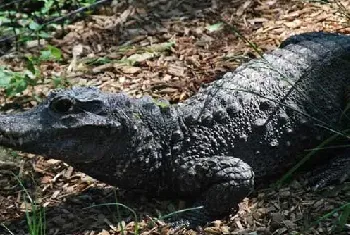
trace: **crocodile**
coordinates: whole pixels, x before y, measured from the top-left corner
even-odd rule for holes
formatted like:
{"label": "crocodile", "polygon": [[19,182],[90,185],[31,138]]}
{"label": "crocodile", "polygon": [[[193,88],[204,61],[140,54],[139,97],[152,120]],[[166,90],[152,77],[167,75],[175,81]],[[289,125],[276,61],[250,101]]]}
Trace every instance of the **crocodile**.
{"label": "crocodile", "polygon": [[173,104],[161,99],[157,100],[150,97],[133,98],[124,93],[107,93],[93,87],[74,87],[70,89],[59,89],[51,91],[45,101],[33,108],[23,112],[0,115],[0,145],[29,153],[40,154],[48,158],[60,159],[81,171],[103,182],[134,192],[161,198],[181,198],[191,201],[192,205],[201,208],[193,215],[184,218],[191,225],[198,221],[214,219],[227,214],[258,185],[284,173],[305,155],[305,150],[314,148],[337,133],[341,138],[347,136],[344,132],[348,118],[344,110],[346,91],[350,84],[350,37],[342,34],[319,32],[312,32],[293,36],[284,41],[279,48],[240,66],[235,71],[225,73],[220,79],[202,86],[198,93],[181,103]]}

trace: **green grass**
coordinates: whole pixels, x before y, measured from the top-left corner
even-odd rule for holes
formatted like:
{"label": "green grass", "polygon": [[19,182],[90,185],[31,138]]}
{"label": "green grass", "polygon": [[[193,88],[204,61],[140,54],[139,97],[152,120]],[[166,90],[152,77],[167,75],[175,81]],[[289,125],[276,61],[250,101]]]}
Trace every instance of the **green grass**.
{"label": "green grass", "polygon": [[314,222],[309,226],[304,229],[305,233],[309,231],[312,227],[315,227],[323,221],[327,220],[331,220],[334,221],[331,229],[333,234],[335,234],[339,233],[343,231],[350,218],[350,202],[348,202],[339,207],[334,209],[328,213],[322,215]]}
{"label": "green grass", "polygon": [[[126,234],[127,232],[124,227],[125,222],[124,222],[122,218],[120,209],[124,209],[130,212],[134,218],[135,226],[133,233],[137,235],[140,234],[139,219],[135,210],[134,210],[130,207],[122,203],[119,203],[116,196],[116,202],[110,203],[104,203],[96,205],[92,205],[83,209],[87,209],[105,206],[115,206],[117,214],[118,224],[119,225],[121,230],[121,234]],[[188,208],[180,210],[176,210],[170,213],[163,215],[159,215],[157,219],[163,221],[167,220],[175,216],[177,216],[190,211],[194,211],[198,210],[203,209],[203,206],[197,206],[199,207]],[[156,222],[152,220],[150,226],[150,227],[154,227]]]}
{"label": "green grass", "polygon": [[83,209],[88,209],[93,208],[107,206],[115,206],[116,208],[118,219],[118,225],[120,226],[122,235],[123,234],[125,234],[124,225],[120,211],[120,208],[125,209],[131,213],[133,215],[135,223],[134,234],[139,234],[139,222],[137,214],[133,209],[129,207],[124,204],[120,203],[116,201],[117,202],[111,203],[104,203],[96,205],[93,205],[85,208]]}
{"label": "green grass", "polygon": [[[45,209],[34,200],[33,199],[28,191],[25,187],[20,179],[19,179],[17,175],[13,175],[17,178],[18,182],[21,186],[24,193],[22,196],[22,199],[24,203],[25,207],[25,215],[27,223],[28,229],[30,235],[45,235],[46,233],[46,222]],[[29,201],[29,203],[26,202]]]}
{"label": "green grass", "polygon": [[[29,192],[26,188],[24,184],[21,179],[21,176],[16,174],[12,172],[13,177],[17,179],[17,181],[20,186],[22,190],[22,202],[24,203],[25,209],[24,207],[25,213],[25,219],[27,223],[28,234],[33,235],[45,235],[46,233],[46,222],[45,209],[39,205],[39,203],[34,200],[31,196]],[[1,223],[0,226],[2,226],[10,235],[15,234],[3,223]],[[8,156],[7,159],[9,158]]]}

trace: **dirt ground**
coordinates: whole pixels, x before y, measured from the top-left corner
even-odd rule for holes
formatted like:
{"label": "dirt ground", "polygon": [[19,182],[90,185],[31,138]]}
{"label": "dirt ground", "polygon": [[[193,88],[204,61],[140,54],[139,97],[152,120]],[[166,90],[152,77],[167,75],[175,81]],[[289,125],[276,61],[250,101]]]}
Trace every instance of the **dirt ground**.
{"label": "dirt ground", "polygon": [[[43,84],[28,89],[20,96],[5,100],[1,97],[1,103],[23,104],[25,108],[33,106],[38,102],[24,98],[34,94],[40,97],[45,96],[54,86],[51,81],[51,76],[58,75],[66,78],[67,83],[75,85],[92,85],[111,92],[123,91],[137,97],[147,94],[156,97],[163,97],[173,102],[179,102],[194,94],[202,84],[212,81],[225,72],[234,70],[240,64],[258,56],[251,46],[235,34],[235,30],[264,52],[277,47],[281,41],[292,35],[304,32],[319,31],[350,33],[349,16],[343,14],[340,4],[321,4],[298,0],[236,0],[228,1],[162,0],[144,1],[127,3],[123,1],[102,7],[93,15],[67,26],[65,32],[58,32],[53,40],[41,42],[55,46],[62,50],[64,58],[62,62],[47,62],[40,64],[44,80]],[[139,228],[138,234],[252,234],[350,234],[350,225],[341,232],[336,230],[335,226],[342,215],[339,211],[320,221],[321,217],[350,201],[350,181],[318,191],[310,190],[297,180],[280,189],[269,188],[259,190],[241,203],[238,212],[220,220],[211,223],[197,231],[183,229],[175,230],[154,218],[160,213],[165,214],[185,206],[181,201],[162,201],[134,196],[97,181],[62,162],[55,160],[45,160],[38,156],[19,154],[3,150],[0,154],[0,226],[0,234],[29,234],[25,214],[32,206],[24,201],[25,192],[11,172],[20,173],[21,181],[36,202],[45,208],[45,219],[48,235],[61,234],[83,235],[135,234],[135,226]],[[22,71],[26,68],[23,58],[15,56],[0,57],[0,64],[5,65],[16,71]],[[117,201],[136,210],[137,219],[133,214],[114,206],[101,206]],[[35,41],[27,43],[22,52],[37,54],[39,50]],[[350,11],[350,1],[341,1],[344,7]],[[232,27],[225,26],[217,27],[219,22],[225,22]]]}

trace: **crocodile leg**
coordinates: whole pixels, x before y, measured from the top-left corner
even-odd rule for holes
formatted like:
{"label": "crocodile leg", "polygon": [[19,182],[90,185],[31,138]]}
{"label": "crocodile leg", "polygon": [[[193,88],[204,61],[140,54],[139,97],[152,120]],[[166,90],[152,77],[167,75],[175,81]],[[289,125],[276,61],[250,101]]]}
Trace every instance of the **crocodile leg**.
{"label": "crocodile leg", "polygon": [[350,176],[349,167],[350,169],[350,154],[349,152],[345,152],[339,156],[332,158],[328,164],[318,168],[312,172],[310,177],[308,180],[315,190],[322,188],[335,182],[340,183],[344,182],[347,178],[348,180]]}
{"label": "crocodile leg", "polygon": [[204,221],[208,221],[208,218],[214,219],[229,212],[245,197],[253,190],[254,182],[254,174],[250,166],[238,158],[234,158],[230,156],[211,156],[213,157],[199,158],[187,158],[187,161],[182,161],[174,171],[176,172],[178,190],[184,194],[200,195],[195,200],[193,207],[203,206],[202,209],[188,212],[181,216],[181,222],[191,227],[202,224]]}

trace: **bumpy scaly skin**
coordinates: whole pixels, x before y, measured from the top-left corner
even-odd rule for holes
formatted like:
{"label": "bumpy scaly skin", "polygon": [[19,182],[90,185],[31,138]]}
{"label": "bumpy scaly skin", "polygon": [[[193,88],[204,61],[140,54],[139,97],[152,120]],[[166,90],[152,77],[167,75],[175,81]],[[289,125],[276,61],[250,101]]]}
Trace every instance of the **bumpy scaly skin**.
{"label": "bumpy scaly skin", "polygon": [[257,178],[273,174],[284,169],[295,162],[295,156],[307,148],[313,148],[332,133],[329,129],[336,131],[342,130],[340,118],[344,109],[345,88],[350,85],[350,37],[323,33],[311,33],[292,37],[282,44],[284,47],[265,55],[263,59],[254,60],[241,66],[234,73],[226,73],[223,78],[214,82],[179,106],[185,123],[187,136],[183,139],[190,138],[189,144],[180,141],[181,160],[194,154],[194,159],[204,156],[200,151],[208,151],[206,155],[225,154],[240,158],[252,167]]}
{"label": "bumpy scaly skin", "polygon": [[155,101],[150,98],[133,99],[123,94],[108,94],[92,88],[74,88],[70,90],[59,90],[51,93],[47,100],[32,110],[16,115],[0,116],[0,144],[24,151],[61,159],[82,171],[102,181],[131,190],[156,196],[181,197],[194,199],[194,205],[205,206],[189,223],[199,218],[214,217],[227,212],[252,190],[254,177],[260,182],[284,170],[298,161],[297,155],[302,154],[304,149],[316,147],[320,142],[343,128],[340,121],[340,117],[347,120],[347,116],[341,114],[344,107],[344,90],[350,83],[350,37],[336,34],[318,33],[308,33],[290,38],[281,45],[283,47],[239,67],[235,72],[226,73],[223,78],[208,85],[187,101],[176,105],[170,105],[164,101]]}

